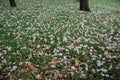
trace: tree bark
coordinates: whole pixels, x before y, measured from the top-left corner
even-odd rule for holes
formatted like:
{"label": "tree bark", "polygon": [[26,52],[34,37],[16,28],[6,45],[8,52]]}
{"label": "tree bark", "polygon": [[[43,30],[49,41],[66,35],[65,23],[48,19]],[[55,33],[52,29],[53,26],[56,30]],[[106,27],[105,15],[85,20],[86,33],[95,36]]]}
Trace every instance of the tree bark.
{"label": "tree bark", "polygon": [[9,0],[11,8],[12,7],[16,7],[16,3],[15,0]]}
{"label": "tree bark", "polygon": [[80,10],[85,11],[91,11],[89,7],[89,1],[87,0],[79,0],[80,4]]}

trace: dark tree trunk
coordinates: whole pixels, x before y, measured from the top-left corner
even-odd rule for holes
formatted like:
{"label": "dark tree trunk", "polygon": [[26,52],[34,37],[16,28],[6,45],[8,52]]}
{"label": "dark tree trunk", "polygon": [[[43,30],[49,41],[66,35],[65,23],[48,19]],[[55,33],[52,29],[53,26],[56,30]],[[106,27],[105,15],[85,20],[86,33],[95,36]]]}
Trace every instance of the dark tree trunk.
{"label": "dark tree trunk", "polygon": [[16,7],[16,3],[15,0],[9,0],[10,2],[10,6],[12,7]]}
{"label": "dark tree trunk", "polygon": [[79,0],[80,4],[80,10],[85,11],[91,11],[89,7],[89,3],[88,0]]}

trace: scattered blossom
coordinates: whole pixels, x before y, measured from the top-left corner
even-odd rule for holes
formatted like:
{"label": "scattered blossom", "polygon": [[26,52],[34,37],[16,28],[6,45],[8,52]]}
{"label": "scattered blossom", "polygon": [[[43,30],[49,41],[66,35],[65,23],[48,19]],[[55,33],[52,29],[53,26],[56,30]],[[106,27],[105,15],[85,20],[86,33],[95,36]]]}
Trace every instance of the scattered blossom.
{"label": "scattered blossom", "polygon": [[[14,80],[14,78],[19,80],[26,79],[45,80],[67,80],[71,79],[75,80],[80,79],[91,79],[89,80],[95,79],[99,75],[100,78],[107,79],[114,79],[115,75],[117,75],[117,71],[120,69],[120,56],[119,51],[120,47],[120,33],[119,28],[120,24],[120,18],[118,13],[120,10],[117,1],[112,1],[114,2],[108,1],[108,4],[104,3],[101,4],[101,0],[90,7],[92,7],[92,12],[89,13],[82,11],[77,10],[76,3],[69,0],[54,1],[48,0],[41,1],[41,0],[24,1],[18,8],[10,9],[9,6],[4,6],[4,0],[2,0],[3,5],[0,5],[0,52],[0,68],[1,72],[0,76],[4,76],[9,79]],[[110,7],[114,4],[115,6]],[[21,0],[20,4],[23,1]],[[114,69],[116,72],[113,72]],[[92,0],[91,3],[92,5]],[[63,4],[65,5],[60,5]]]}

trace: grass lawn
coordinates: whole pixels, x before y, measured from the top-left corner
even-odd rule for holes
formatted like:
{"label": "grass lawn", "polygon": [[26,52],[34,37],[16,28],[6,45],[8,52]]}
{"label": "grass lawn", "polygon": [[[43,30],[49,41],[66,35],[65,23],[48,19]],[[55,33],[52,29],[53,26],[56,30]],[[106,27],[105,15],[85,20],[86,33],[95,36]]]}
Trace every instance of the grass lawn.
{"label": "grass lawn", "polygon": [[0,0],[0,79],[3,80],[120,80],[120,0],[90,0],[90,7],[92,12],[87,12],[79,11],[79,3],[74,0],[16,0],[17,8],[10,8],[8,0]]}

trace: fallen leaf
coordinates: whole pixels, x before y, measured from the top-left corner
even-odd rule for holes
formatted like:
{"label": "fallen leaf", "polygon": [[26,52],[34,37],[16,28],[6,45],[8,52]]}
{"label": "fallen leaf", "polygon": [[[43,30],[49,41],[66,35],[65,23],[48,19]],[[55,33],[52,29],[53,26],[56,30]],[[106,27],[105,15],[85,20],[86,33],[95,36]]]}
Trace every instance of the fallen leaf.
{"label": "fallen leaf", "polygon": [[44,80],[48,80],[46,77]]}
{"label": "fallen leaf", "polygon": [[72,77],[73,75],[74,77],[74,72],[70,72]]}
{"label": "fallen leaf", "polygon": [[78,60],[75,60],[75,66],[78,66],[80,64],[80,60],[76,59]]}
{"label": "fallen leaf", "polygon": [[37,80],[41,79],[41,76],[40,75],[36,75],[35,77]]}
{"label": "fallen leaf", "polygon": [[89,74],[89,80],[93,80],[94,76],[91,74]]}
{"label": "fallen leaf", "polygon": [[109,67],[109,70],[111,70],[113,66],[112,67],[112,63]]}
{"label": "fallen leaf", "polygon": [[52,69],[56,67],[54,58],[50,63],[49,61],[50,67],[50,69]]}
{"label": "fallen leaf", "polygon": [[0,80],[1,80],[5,77],[3,75],[0,75]]}
{"label": "fallen leaf", "polygon": [[30,70],[36,72],[37,70],[37,68],[30,62],[26,62],[27,65]]}

